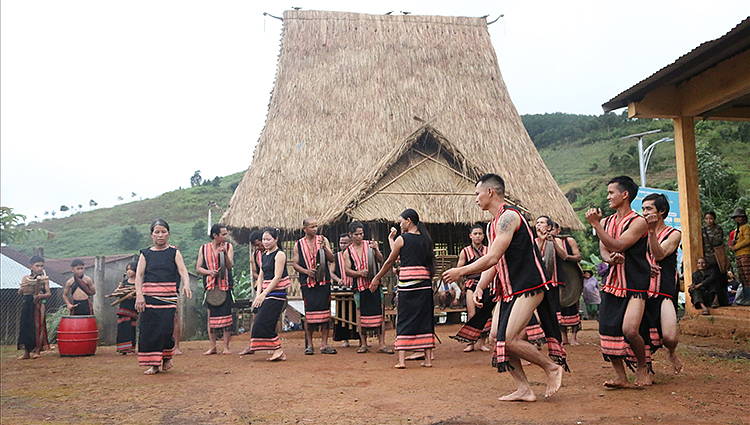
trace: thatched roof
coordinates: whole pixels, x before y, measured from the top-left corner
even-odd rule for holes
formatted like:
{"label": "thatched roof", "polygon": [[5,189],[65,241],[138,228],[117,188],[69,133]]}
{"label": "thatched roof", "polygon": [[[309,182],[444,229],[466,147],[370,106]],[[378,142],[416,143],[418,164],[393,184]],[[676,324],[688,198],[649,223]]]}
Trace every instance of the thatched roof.
{"label": "thatched roof", "polygon": [[423,221],[431,223],[470,223],[491,218],[476,207],[473,196],[475,179],[488,171],[500,174],[506,181],[508,198],[534,215],[549,214],[564,227],[582,229],[582,225],[546,167],[526,131],[505,87],[484,18],[400,15],[376,15],[315,11],[288,11],[284,13],[282,40],[276,79],[266,122],[251,164],[233,197],[222,221],[234,229],[272,226],[297,230],[306,216],[317,217],[321,224],[331,223],[343,217],[361,220],[395,220],[405,208],[415,208]]}

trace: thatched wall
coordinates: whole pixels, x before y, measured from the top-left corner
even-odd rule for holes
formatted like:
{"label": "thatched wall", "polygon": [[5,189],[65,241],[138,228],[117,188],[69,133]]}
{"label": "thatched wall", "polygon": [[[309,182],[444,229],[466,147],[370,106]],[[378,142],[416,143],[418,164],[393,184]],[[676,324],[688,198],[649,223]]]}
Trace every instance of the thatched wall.
{"label": "thatched wall", "polygon": [[[234,194],[223,221],[236,230],[272,225],[283,229],[297,229],[305,216],[317,217],[321,224],[333,223],[345,216],[364,221],[394,220],[404,208],[415,208],[427,223],[470,223],[491,218],[476,207],[472,196],[474,179],[485,172],[496,172],[506,179],[508,197],[534,215],[548,214],[565,227],[579,229],[583,227],[545,166],[523,126],[503,82],[484,18],[396,15],[389,16],[317,11],[285,11],[277,76],[265,126],[249,169]],[[434,152],[436,161],[429,160],[401,176],[402,171],[421,160],[413,147]],[[377,190],[398,177],[386,190]]]}

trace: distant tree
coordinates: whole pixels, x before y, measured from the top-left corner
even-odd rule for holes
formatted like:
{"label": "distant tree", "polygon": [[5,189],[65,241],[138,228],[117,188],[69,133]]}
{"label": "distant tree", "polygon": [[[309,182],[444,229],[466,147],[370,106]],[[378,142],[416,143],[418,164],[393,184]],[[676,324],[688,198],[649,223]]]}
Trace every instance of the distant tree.
{"label": "distant tree", "polygon": [[128,227],[123,229],[121,235],[119,239],[118,244],[121,248],[128,250],[132,250],[138,248],[144,236],[133,226]]}
{"label": "distant tree", "polygon": [[138,195],[134,192],[131,192],[131,197],[134,198]]}
{"label": "distant tree", "polygon": [[98,204],[95,200],[91,199],[89,202],[89,206],[92,207],[94,207],[98,205]]}
{"label": "distant tree", "polygon": [[56,215],[56,211],[54,209],[51,213],[52,216],[55,216]]}
{"label": "distant tree", "polygon": [[213,180],[211,184],[215,187],[219,187],[221,180],[222,179],[218,176],[216,176]]}
{"label": "distant tree", "polygon": [[50,215],[49,214],[49,211],[45,211],[44,214],[46,216]]}
{"label": "distant tree", "polygon": [[59,209],[60,209],[61,212],[65,212],[69,210],[69,207],[65,205],[61,205]]}
{"label": "distant tree", "polygon": [[0,241],[4,244],[21,241],[26,238],[26,232],[19,228],[26,219],[25,215],[13,213],[13,209],[8,207],[0,207]]}
{"label": "distant tree", "polygon": [[228,187],[230,191],[234,192],[237,188],[239,184],[239,182],[235,182],[231,184],[230,183],[229,187]]}
{"label": "distant tree", "polygon": [[191,187],[200,186],[203,180],[200,174],[200,170],[196,170],[193,175],[190,179]]}
{"label": "distant tree", "polygon": [[82,204],[78,204],[78,208],[79,210],[83,208],[83,205]]}
{"label": "distant tree", "polygon": [[121,196],[117,196],[117,200],[121,202],[122,201],[125,199]]}

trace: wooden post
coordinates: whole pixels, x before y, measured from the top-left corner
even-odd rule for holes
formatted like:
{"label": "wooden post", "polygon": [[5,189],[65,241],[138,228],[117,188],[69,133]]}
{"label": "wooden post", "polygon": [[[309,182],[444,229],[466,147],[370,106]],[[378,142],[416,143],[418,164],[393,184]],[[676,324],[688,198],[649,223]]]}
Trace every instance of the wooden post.
{"label": "wooden post", "polygon": [[686,311],[692,313],[696,312],[692,305],[689,293],[687,289],[692,283],[692,273],[696,271],[697,259],[703,255],[703,250],[701,230],[701,210],[699,192],[697,160],[693,117],[679,117],[674,120],[675,142],[680,212],[681,220],[685,291],[686,299]]}
{"label": "wooden post", "polygon": [[94,315],[100,318],[104,318],[104,313],[103,309],[104,305],[105,285],[105,256],[95,256],[94,273],[94,283],[96,292],[93,297],[93,303]]}

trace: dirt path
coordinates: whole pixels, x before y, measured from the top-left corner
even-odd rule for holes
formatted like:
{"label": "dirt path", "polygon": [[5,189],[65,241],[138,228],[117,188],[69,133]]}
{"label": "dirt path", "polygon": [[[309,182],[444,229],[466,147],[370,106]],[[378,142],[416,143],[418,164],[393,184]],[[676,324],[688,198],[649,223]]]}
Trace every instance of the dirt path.
{"label": "dirt path", "polygon": [[[583,346],[567,348],[571,373],[565,375],[561,391],[550,400],[543,400],[543,374],[535,367],[526,368],[540,401],[533,403],[501,403],[497,398],[515,390],[510,375],[492,370],[488,353],[462,353],[462,345],[448,338],[459,326],[442,326],[437,329],[441,339],[433,369],[420,368],[418,362],[409,362],[407,370],[395,370],[396,356],[380,354],[355,354],[356,348],[339,348],[338,355],[303,356],[304,337],[299,332],[282,334],[288,361],[269,364],[261,352],[250,356],[203,356],[207,341],[186,342],[181,345],[186,354],[176,357],[174,370],[154,376],[144,376],[133,355],[119,356],[113,347],[99,347],[96,357],[60,358],[55,351],[35,360],[17,361],[12,347],[5,347],[0,365],[2,394],[1,424],[55,423],[60,424],[254,424],[359,423],[382,424],[483,424],[495,423],[620,424],[689,423],[741,424],[750,422],[750,342],[682,336],[678,350],[686,365],[681,376],[670,375],[665,352],[655,354],[656,385],[646,389],[612,390],[600,386],[611,374],[610,366],[602,361],[594,322],[586,322],[579,336]],[[232,348],[235,353],[246,347],[249,335],[234,337]],[[394,332],[388,331],[388,341],[392,343]]]}

